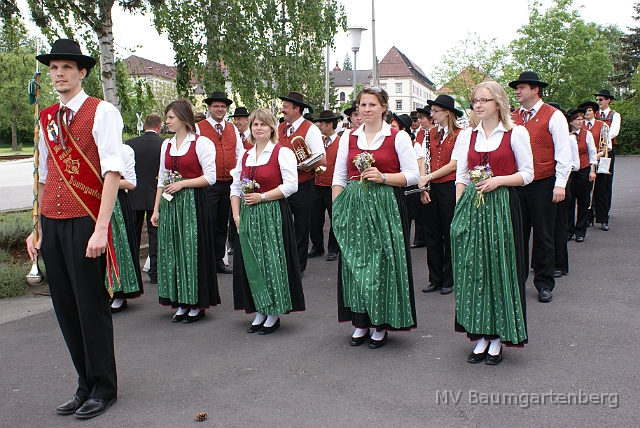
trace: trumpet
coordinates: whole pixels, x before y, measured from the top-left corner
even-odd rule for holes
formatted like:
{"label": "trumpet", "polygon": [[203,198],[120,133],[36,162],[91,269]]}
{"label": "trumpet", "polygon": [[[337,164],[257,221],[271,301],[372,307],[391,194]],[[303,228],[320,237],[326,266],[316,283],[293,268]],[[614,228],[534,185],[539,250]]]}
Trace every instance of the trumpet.
{"label": "trumpet", "polygon": [[[312,152],[308,146],[304,138],[298,135],[292,138],[290,142],[291,147],[299,163],[298,168],[302,164],[303,166],[307,166],[314,163],[318,161],[321,157],[314,157]],[[311,169],[312,177],[316,177],[325,171],[326,167],[322,166]],[[300,141],[297,145],[293,143]]]}

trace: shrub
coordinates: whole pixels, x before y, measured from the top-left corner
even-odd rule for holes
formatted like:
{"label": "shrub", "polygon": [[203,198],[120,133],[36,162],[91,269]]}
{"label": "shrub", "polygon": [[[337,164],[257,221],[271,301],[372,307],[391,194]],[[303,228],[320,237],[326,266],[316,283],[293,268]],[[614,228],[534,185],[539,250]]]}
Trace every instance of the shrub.
{"label": "shrub", "polygon": [[617,138],[616,154],[623,155],[640,154],[640,117],[634,116],[622,116],[622,123],[620,133]]}
{"label": "shrub", "polygon": [[13,249],[25,249],[26,247],[25,241],[31,232],[32,230],[32,216],[31,211],[21,211],[23,212],[0,213],[0,249],[4,249],[8,250]]}
{"label": "shrub", "polygon": [[7,251],[0,249],[0,298],[6,298],[20,296],[24,295],[28,289],[28,285],[26,281],[26,275],[29,271],[31,262],[17,262]]}

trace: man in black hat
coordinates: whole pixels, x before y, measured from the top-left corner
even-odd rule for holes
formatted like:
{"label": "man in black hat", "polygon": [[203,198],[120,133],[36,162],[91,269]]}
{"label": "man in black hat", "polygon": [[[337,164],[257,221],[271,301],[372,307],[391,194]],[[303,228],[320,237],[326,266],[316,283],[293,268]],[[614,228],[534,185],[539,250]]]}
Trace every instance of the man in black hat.
{"label": "man in black hat", "polygon": [[[245,107],[237,107],[233,115],[228,116],[233,119],[233,123],[237,129],[243,144],[244,149],[248,151],[253,147],[249,140],[250,129],[248,121],[250,114]],[[237,229],[232,218],[232,212],[230,211],[229,215],[228,240],[228,254],[233,256],[234,252],[235,242],[237,238]]]}
{"label": "man in black hat", "polygon": [[605,231],[609,230],[608,220],[612,197],[612,186],[614,174],[615,156],[615,148],[617,141],[617,135],[619,134],[621,125],[621,115],[615,111],[611,110],[609,106],[611,101],[616,99],[607,89],[601,89],[595,96],[600,109],[595,118],[602,121],[609,126],[609,137],[612,147],[608,154],[611,159],[609,173],[605,177],[605,183],[608,199],[605,206],[606,214],[601,223],[601,229]]}
{"label": "man in black hat", "polygon": [[[315,178],[310,221],[310,238],[312,243],[312,247],[308,254],[308,258],[317,257],[324,254],[324,236],[323,231],[325,220],[325,210],[328,214],[330,222],[332,221],[332,201],[331,188],[338,148],[339,139],[336,130],[340,117],[335,115],[332,110],[324,110],[319,113],[319,117],[314,122],[322,134],[323,142],[326,154],[326,170]],[[329,233],[327,261],[333,261],[337,259],[339,251],[339,247],[331,225]]]}
{"label": "man in black hat", "polygon": [[[279,126],[279,143],[286,147],[293,149],[296,154],[304,151],[305,144],[313,155],[321,155],[319,160],[308,166],[301,165],[301,160],[297,155],[299,168],[298,173],[298,191],[292,195],[288,199],[294,219],[294,226],[301,271],[302,275],[306,269],[309,239],[309,228],[311,204],[313,193],[314,176],[313,172],[314,168],[326,165],[325,151],[321,132],[317,127],[303,117],[303,109],[312,110],[311,106],[304,102],[304,97],[300,92],[292,91],[286,96],[279,97],[282,101],[282,112],[284,120]],[[297,137],[299,136],[304,139],[304,143]]]}
{"label": "man in black hat", "polygon": [[[529,131],[534,163],[534,180],[529,185],[517,188],[522,211],[525,248],[529,248],[529,242],[532,226],[533,236],[532,265],[534,269],[534,284],[538,290],[540,302],[550,302],[552,298],[552,291],[555,285],[554,272],[555,257],[554,248],[554,228],[556,216],[556,204],[565,199],[565,189],[572,164],[567,120],[560,111],[542,101],[542,91],[548,84],[540,80],[537,74],[531,71],[524,71],[517,80],[509,83],[510,87],[516,90],[516,96],[522,107],[513,113],[513,119],[516,124],[525,126]],[[526,252],[528,266],[528,252]]]}
{"label": "man in black hat", "polygon": [[[423,155],[423,160],[418,161],[419,170],[421,177],[432,171],[427,171],[427,165],[430,169],[430,131],[434,126],[431,116],[431,106],[427,105],[417,109],[417,115],[420,126],[416,134],[416,142],[420,144]],[[426,247],[427,231],[426,220],[427,210],[424,203],[416,204],[414,216],[415,220],[415,230],[413,243],[410,247],[415,248]]]}
{"label": "man in black hat", "polygon": [[363,121],[359,114],[358,108],[354,100],[351,107],[344,110],[343,112],[345,116],[350,124],[350,129],[354,130],[362,125]]}
{"label": "man in black hat", "polygon": [[163,140],[159,135],[162,124],[162,118],[157,114],[149,114],[146,118],[143,126],[145,131],[143,135],[131,139],[125,142],[133,149],[135,156],[135,169],[137,180],[137,187],[128,193],[135,224],[135,233],[137,237],[137,245],[139,246],[141,241],[142,227],[146,216],[147,231],[149,244],[148,251],[150,262],[150,267],[147,273],[150,279],[151,284],[157,284],[157,227],[153,226],[150,220],[154,209],[157,187],[157,179],[159,168],[161,148]]}
{"label": "man in black hat", "polygon": [[230,187],[233,180],[230,174],[231,169],[235,168],[237,159],[243,148],[242,140],[236,127],[225,119],[227,108],[232,102],[224,92],[213,92],[211,96],[204,100],[209,109],[210,117],[196,124],[197,133],[208,138],[214,143],[216,152],[216,183],[205,187],[209,211],[214,237],[214,249],[217,273],[232,274],[233,270],[226,266],[223,260],[226,253],[227,227],[229,222],[230,202]]}
{"label": "man in black hat", "polygon": [[53,305],[63,335],[78,375],[78,385],[74,396],[56,409],[58,413],[64,415],[74,414],[79,418],[90,418],[104,413],[117,399],[117,383],[113,336],[113,328],[108,293],[105,287],[105,269],[115,261],[112,243],[109,243],[108,230],[121,176],[124,170],[122,155],[122,136],[123,123],[120,113],[112,104],[89,96],[82,90],[81,83],[96,62],[92,57],[83,55],[77,42],[67,39],[59,39],[54,43],[50,54],[36,56],[37,60],[48,66],[51,80],[60,97],[60,102],[43,109],[40,115],[39,164],[39,195],[40,219],[39,242],[34,242],[32,233],[27,240],[27,250],[33,259],[36,255],[37,249],[41,249],[46,268]]}
{"label": "man in black hat", "polygon": [[418,119],[417,110],[415,111],[411,111],[409,116],[412,119],[411,132],[415,134],[419,130],[420,126],[420,123]]}

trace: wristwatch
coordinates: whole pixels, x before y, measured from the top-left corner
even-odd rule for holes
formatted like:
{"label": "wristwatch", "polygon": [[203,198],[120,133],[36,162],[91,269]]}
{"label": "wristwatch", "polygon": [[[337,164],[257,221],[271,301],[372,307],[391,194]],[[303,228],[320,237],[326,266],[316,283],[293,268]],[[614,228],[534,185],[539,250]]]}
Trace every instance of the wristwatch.
{"label": "wristwatch", "polygon": [[385,184],[386,182],[386,174],[383,173],[382,176],[382,180],[381,184]]}
{"label": "wristwatch", "polygon": [[265,202],[266,201],[266,197],[265,193],[261,193],[261,202]]}

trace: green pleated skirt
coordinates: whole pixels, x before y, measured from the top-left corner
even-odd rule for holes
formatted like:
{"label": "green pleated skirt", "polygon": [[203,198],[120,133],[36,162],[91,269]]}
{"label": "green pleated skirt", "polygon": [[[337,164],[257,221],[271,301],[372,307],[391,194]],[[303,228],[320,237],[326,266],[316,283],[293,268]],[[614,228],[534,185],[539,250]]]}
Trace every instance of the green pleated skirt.
{"label": "green pleated skirt", "polygon": [[501,187],[484,195],[484,202],[480,201],[474,185],[468,185],[464,191],[456,206],[451,229],[452,267],[455,287],[456,309],[456,330],[466,332],[473,340],[482,337],[490,339],[499,337],[503,343],[518,346],[527,342],[526,315],[524,295],[524,270],[521,222],[518,200],[514,189]]}
{"label": "green pleated skirt", "polygon": [[[358,327],[380,326],[390,329],[406,329],[415,327],[416,323],[408,245],[407,214],[401,189],[368,181],[365,186],[359,181],[351,181],[333,202],[333,215],[332,224],[340,249],[339,294],[338,298],[339,320],[344,321],[350,320]],[[360,318],[358,314],[367,315]]]}
{"label": "green pleated skirt", "polygon": [[[127,231],[121,207],[120,200],[116,197],[114,208],[111,219],[112,237],[113,244],[115,251],[120,282],[118,282],[115,276],[115,271],[110,271],[114,293],[125,293],[114,297],[128,297],[139,296],[140,287],[138,280],[139,277],[135,268]],[[105,275],[105,286],[109,290],[109,278]]]}

